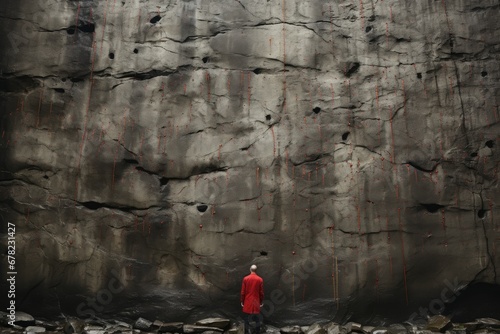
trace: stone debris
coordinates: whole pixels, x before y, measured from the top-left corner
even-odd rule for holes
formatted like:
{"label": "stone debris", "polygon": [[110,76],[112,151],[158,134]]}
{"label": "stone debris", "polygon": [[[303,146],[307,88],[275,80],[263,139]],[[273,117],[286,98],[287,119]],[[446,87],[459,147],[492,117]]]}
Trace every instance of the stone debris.
{"label": "stone debris", "polygon": [[434,332],[440,332],[444,333],[448,328],[452,327],[451,321],[449,318],[442,315],[435,315],[430,318],[426,327],[426,329],[430,330]]}
{"label": "stone debris", "polygon": [[[233,322],[229,319],[223,318],[208,318],[197,321],[193,324],[186,324],[182,322],[164,322],[158,319],[153,321],[140,317],[133,324],[122,321],[112,320],[83,320],[78,318],[70,317],[57,321],[36,320],[28,314],[22,313],[22,324],[28,324],[23,326],[18,325],[10,326],[0,323],[0,334],[60,333],[71,334],[144,334],[148,333],[157,334],[243,334],[243,322]],[[492,318],[480,318],[473,322],[463,323],[452,323],[449,317],[438,315],[430,318],[425,322],[417,324],[407,323],[386,325],[388,327],[364,325],[354,322],[349,322],[342,325],[334,322],[320,323],[314,323],[309,326],[289,325],[278,328],[264,323],[261,328],[261,334],[387,334],[391,333],[404,334],[500,334],[500,321]]]}

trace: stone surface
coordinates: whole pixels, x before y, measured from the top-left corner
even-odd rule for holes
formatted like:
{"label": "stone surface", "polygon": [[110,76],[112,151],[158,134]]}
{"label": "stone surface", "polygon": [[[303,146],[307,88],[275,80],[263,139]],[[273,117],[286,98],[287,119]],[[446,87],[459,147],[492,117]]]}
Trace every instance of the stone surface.
{"label": "stone surface", "polygon": [[142,331],[148,331],[152,328],[153,324],[154,323],[144,318],[141,317],[137,319],[133,326],[133,327]]}
{"label": "stone surface", "polygon": [[210,331],[223,332],[224,330],[214,327],[207,326],[191,325],[187,324],[183,326],[183,332],[187,334],[188,333],[202,333],[206,331]]}
{"label": "stone surface", "polygon": [[303,334],[302,329],[297,325],[293,326],[288,326],[280,328],[280,332],[283,334]]}
{"label": "stone surface", "polygon": [[428,323],[426,327],[426,329],[436,332],[443,332],[443,333],[449,328],[452,326],[451,320],[447,317],[442,315],[436,315],[430,318],[429,317]]}
{"label": "stone surface", "polygon": [[15,324],[22,327],[26,327],[30,326],[35,325],[35,320],[33,316],[27,313],[20,311],[16,311],[15,315],[15,319],[14,324]]}
{"label": "stone surface", "polygon": [[[439,1],[357,0],[322,1],[276,0],[198,1],[191,0],[109,1],[5,0],[0,9],[0,222],[16,225],[16,270],[20,273],[15,284],[24,310],[58,315],[62,312],[80,317],[113,316],[135,320],[139,315],[153,319],[191,322],[204,316],[239,316],[239,284],[253,262],[265,280],[267,317],[278,326],[351,319],[404,318],[443,295],[449,300],[464,286],[479,282],[498,283],[499,194],[498,178],[500,118],[499,101],[500,24],[497,0]],[[3,250],[7,248],[6,228],[0,230]],[[0,284],[4,292],[6,274],[3,270]]]}
{"label": "stone surface", "polygon": [[326,331],[321,324],[317,323],[316,323],[312,325],[307,329],[308,330],[303,332],[306,334],[324,334],[328,333]]}
{"label": "stone surface", "polygon": [[29,326],[25,328],[25,332],[28,334],[35,333],[45,333],[47,331],[46,328],[39,326]]}
{"label": "stone surface", "polygon": [[220,329],[225,329],[229,326],[230,322],[230,319],[220,318],[207,318],[200,320],[196,321],[196,325],[212,327],[216,327]]}

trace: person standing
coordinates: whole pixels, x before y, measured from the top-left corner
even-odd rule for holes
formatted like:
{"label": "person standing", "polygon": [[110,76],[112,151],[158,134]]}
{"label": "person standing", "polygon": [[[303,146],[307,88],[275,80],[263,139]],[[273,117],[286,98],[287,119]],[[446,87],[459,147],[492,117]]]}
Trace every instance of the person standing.
{"label": "person standing", "polygon": [[260,309],[263,305],[264,294],[263,285],[263,279],[256,274],[257,266],[253,264],[250,268],[250,274],[244,277],[242,283],[240,300],[244,315],[244,324],[245,334],[250,334],[250,321],[254,320],[256,324],[256,334],[260,334],[260,328],[261,324],[260,317]]}

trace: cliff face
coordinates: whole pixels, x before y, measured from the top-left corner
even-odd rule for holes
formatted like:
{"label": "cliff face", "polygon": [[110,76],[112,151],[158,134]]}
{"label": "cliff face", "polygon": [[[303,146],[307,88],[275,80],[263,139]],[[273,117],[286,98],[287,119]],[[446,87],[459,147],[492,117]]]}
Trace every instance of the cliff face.
{"label": "cliff face", "polygon": [[8,221],[16,224],[18,307],[47,306],[47,311],[85,316],[108,314],[132,315],[154,313],[176,320],[208,311],[239,314],[239,286],[251,263],[256,263],[266,286],[265,316],[274,321],[344,318],[350,315],[408,315],[435,300],[434,310],[455,298],[453,292],[472,282],[497,283],[499,224],[499,76],[500,42],[497,0],[439,1],[353,0],[324,2],[292,0],[164,1],[20,1],[3,4],[0,13],[1,74],[0,205],[3,234]]}

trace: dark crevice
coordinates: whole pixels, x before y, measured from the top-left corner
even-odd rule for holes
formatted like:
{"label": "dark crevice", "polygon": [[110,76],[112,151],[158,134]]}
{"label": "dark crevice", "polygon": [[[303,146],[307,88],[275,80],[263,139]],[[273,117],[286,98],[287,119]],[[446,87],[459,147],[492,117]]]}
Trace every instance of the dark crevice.
{"label": "dark crevice", "polygon": [[421,203],[421,205],[424,209],[430,213],[436,213],[441,209],[445,207],[445,206],[433,203]]}
{"label": "dark crevice", "polygon": [[65,93],[65,89],[61,88],[54,88],[54,92],[55,91],[58,93]]}
{"label": "dark crevice", "polygon": [[201,205],[197,205],[197,210],[202,213],[206,212],[208,208],[209,207],[205,204],[199,204]]}
{"label": "dark crevice", "polygon": [[487,142],[486,140],[485,146],[489,148],[493,148],[494,144],[493,140],[488,140]]}
{"label": "dark crevice", "polygon": [[269,121],[271,120],[271,114],[270,116],[269,114],[265,116],[266,120]]}
{"label": "dark crevice", "polygon": [[138,165],[140,163],[137,160],[133,159],[124,159],[122,160],[126,163]]}
{"label": "dark crevice", "polygon": [[268,252],[266,251],[261,251],[260,254],[262,256],[267,256],[268,254]]}
{"label": "dark crevice", "polygon": [[113,210],[119,210],[125,212],[129,212],[133,210],[144,210],[142,209],[125,206],[119,207],[121,206],[115,206],[104,203],[101,203],[93,201],[89,201],[85,202],[77,202],[86,208],[90,210],[94,211],[98,210],[102,208],[107,208]]}
{"label": "dark crevice", "polygon": [[483,209],[480,209],[477,214],[478,218],[483,219],[487,216],[486,215],[487,211]]}
{"label": "dark crevice", "polygon": [[347,140],[350,134],[350,132],[346,132],[342,134],[342,140],[345,141]]}
{"label": "dark crevice", "polygon": [[154,17],[150,19],[150,23],[153,24],[155,24],[161,20],[161,16],[159,15],[158,15],[154,16]]}
{"label": "dark crevice", "polygon": [[257,68],[253,70],[253,73],[257,75],[262,73],[262,69],[258,68]]}
{"label": "dark crevice", "polygon": [[76,33],[76,29],[84,33],[91,33],[95,32],[95,25],[94,23],[81,21],[77,28],[75,25],[71,26],[66,29],[67,34],[72,35]]}
{"label": "dark crevice", "polygon": [[160,186],[164,186],[168,184],[169,180],[167,177],[161,177],[160,180]]}
{"label": "dark crevice", "polygon": [[321,111],[321,108],[319,107],[315,107],[313,110],[314,113],[317,114]]}
{"label": "dark crevice", "polygon": [[434,165],[431,169],[425,168],[417,164],[416,162],[412,161],[408,161],[407,164],[408,164],[414,168],[420,171],[424,172],[429,173],[434,171],[438,165],[439,164]]}
{"label": "dark crevice", "polygon": [[359,70],[360,66],[360,64],[359,62],[355,62],[350,64],[349,68],[345,74],[346,77],[351,77],[351,75],[355,73]]}

